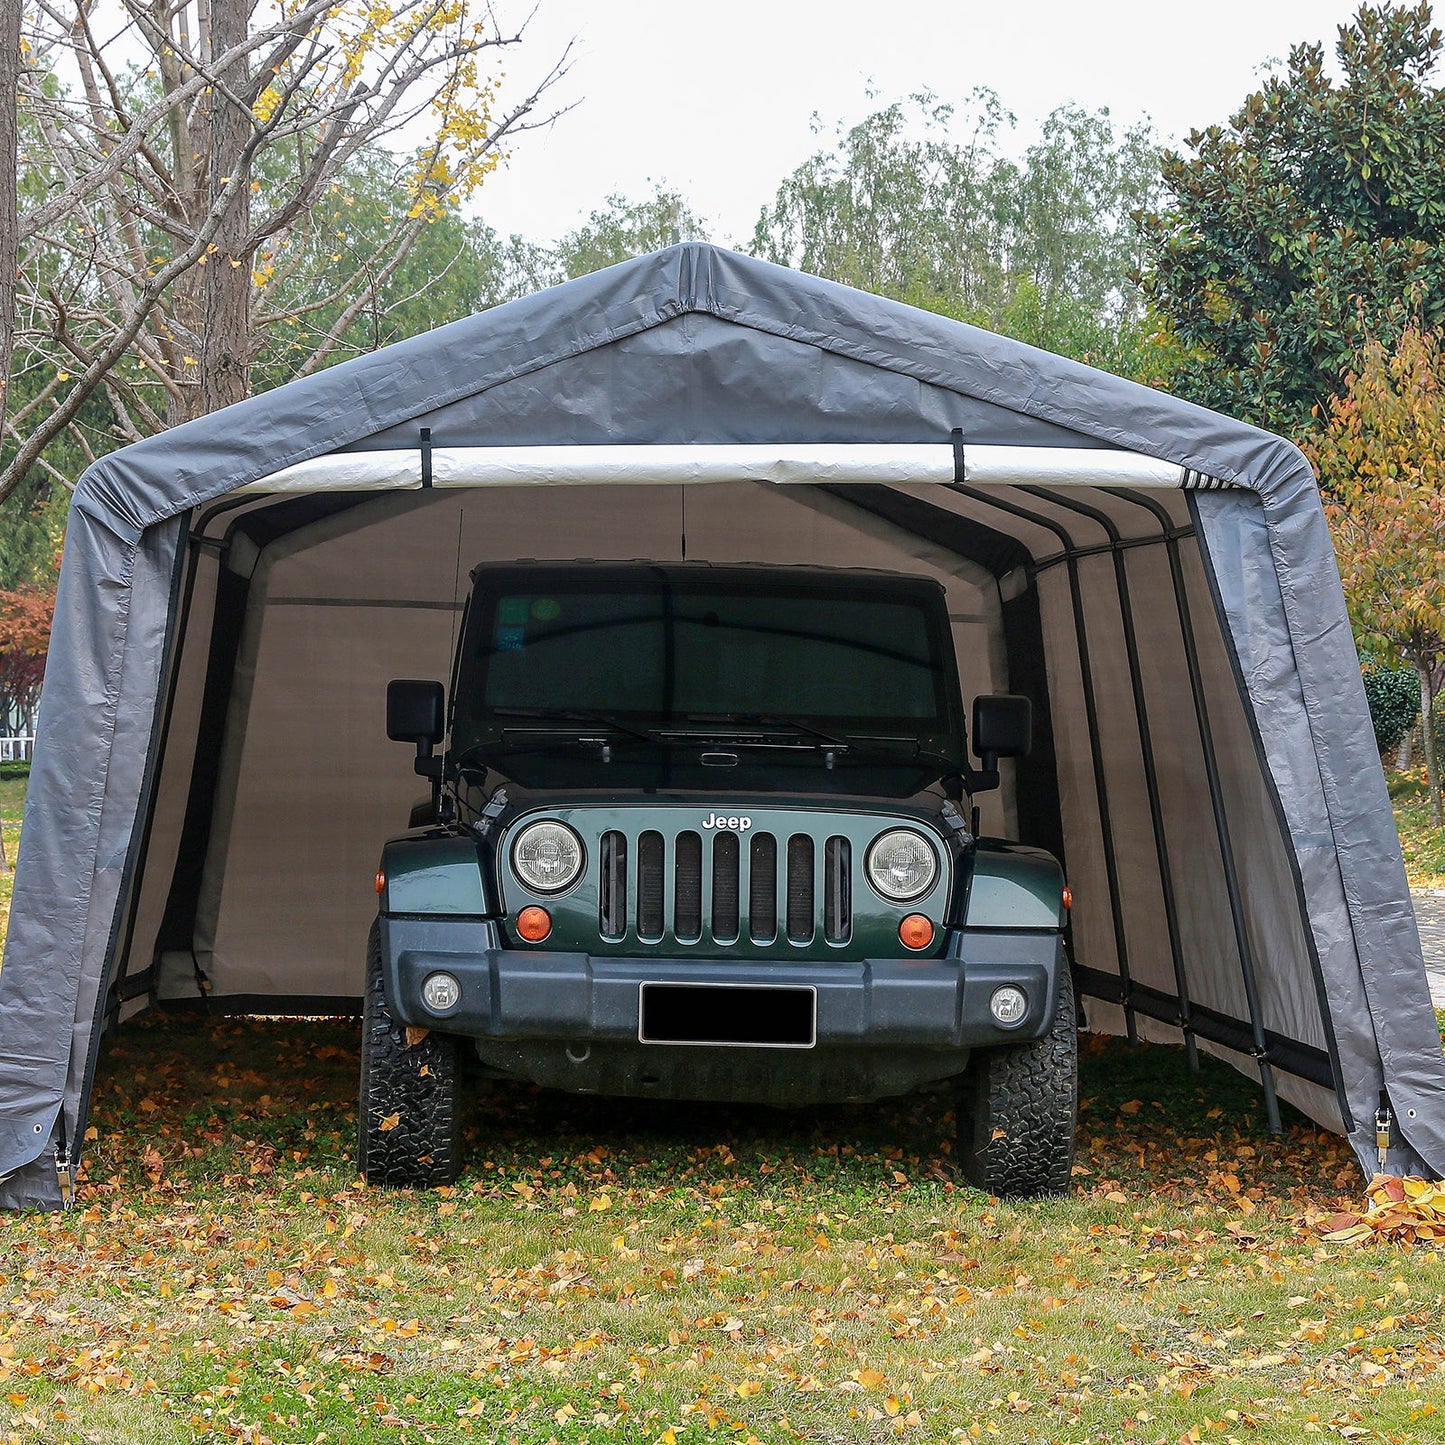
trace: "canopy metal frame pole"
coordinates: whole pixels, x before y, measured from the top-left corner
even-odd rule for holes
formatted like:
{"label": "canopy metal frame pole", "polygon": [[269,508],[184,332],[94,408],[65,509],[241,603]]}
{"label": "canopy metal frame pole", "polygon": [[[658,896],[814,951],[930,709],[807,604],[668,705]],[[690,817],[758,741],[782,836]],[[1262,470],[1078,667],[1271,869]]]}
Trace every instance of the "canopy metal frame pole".
{"label": "canopy metal frame pole", "polygon": [[1116,523],[1103,511],[1071,497],[1060,497],[1043,489],[1025,486],[1020,491],[1085,517],[1100,527],[1109,539],[1121,621],[1130,671],[1131,687],[1163,905],[1176,986],[1179,1014],[1177,1024],[1183,1034],[1189,1070],[1197,1074],[1199,1068],[1198,1045],[1191,1018],[1191,1005],[1170,853],[1165,829],[1154,748],[1141,667],[1126,562],[1120,546],[1124,539]]}
{"label": "canopy metal frame pole", "polygon": [[1041,517],[1001,498],[956,482],[949,489],[977,502],[1034,524],[1052,533],[1064,551],[1075,629],[1105,868],[1109,891],[1110,911],[1121,985],[1120,1003],[1124,1009],[1127,1038],[1132,1046],[1139,1043],[1137,1017],[1131,1000],[1132,985],[1107,786],[1105,779],[1097,706],[1077,561],[1072,553],[1073,539],[1066,528],[1052,519]]}
{"label": "canopy metal frame pole", "polygon": [[1259,1070],[1270,1132],[1282,1134],[1282,1122],[1263,1020],[1253,946],[1249,940],[1235,852],[1224,799],[1205,688],[1199,664],[1196,637],[1176,538],[1169,536],[1173,523],[1159,503],[1109,488],[1111,494],[1147,507],[1161,523],[1166,547],[1194,709],[1234,933],[1254,1041],[1253,1054]]}

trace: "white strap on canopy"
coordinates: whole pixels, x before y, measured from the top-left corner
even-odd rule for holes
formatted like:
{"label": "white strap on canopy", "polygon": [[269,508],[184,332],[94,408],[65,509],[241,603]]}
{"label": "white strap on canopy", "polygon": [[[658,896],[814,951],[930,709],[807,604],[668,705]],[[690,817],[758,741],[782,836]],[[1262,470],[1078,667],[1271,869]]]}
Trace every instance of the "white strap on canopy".
{"label": "white strap on canopy", "polygon": [[[434,448],[431,453],[432,483],[437,488],[500,486],[603,484],[695,484],[747,480],[785,485],[817,483],[926,484],[956,481],[954,452],[951,445],[830,444],[730,445],[594,445]],[[965,482],[976,485],[1098,486],[1172,488],[1228,485],[1176,464],[1113,449],[983,446],[964,447]],[[249,493],[380,490],[422,487],[422,452],[417,448],[329,454],[290,466],[237,490]]]}

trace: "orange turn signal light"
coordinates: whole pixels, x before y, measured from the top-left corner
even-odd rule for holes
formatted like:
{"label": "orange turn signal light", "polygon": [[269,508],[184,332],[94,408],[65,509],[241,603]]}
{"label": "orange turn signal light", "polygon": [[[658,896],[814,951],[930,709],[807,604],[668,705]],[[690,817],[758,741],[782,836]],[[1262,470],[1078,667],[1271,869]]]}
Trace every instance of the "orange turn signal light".
{"label": "orange turn signal light", "polygon": [[516,928],[521,937],[530,942],[541,942],[549,935],[552,925],[551,917],[544,908],[537,906],[527,906],[517,916]]}
{"label": "orange turn signal light", "polygon": [[386,877],[383,871],[378,871],[375,876],[375,889],[377,894],[381,894],[385,889],[386,885]]}
{"label": "orange turn signal light", "polygon": [[1065,911],[1071,910],[1073,902],[1073,896],[1071,888],[1065,886],[1062,890],[1061,898],[1062,906]]}
{"label": "orange turn signal light", "polygon": [[913,950],[919,950],[927,947],[933,940],[935,931],[932,922],[923,914],[910,914],[903,919],[899,926],[899,937],[904,946]]}

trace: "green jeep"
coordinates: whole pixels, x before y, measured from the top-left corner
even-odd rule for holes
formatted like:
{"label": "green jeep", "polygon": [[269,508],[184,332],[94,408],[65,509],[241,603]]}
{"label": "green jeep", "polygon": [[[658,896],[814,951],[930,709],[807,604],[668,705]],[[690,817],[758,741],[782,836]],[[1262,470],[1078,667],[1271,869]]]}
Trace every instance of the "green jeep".
{"label": "green jeep", "polygon": [[386,843],[377,880],[381,902],[368,953],[359,1122],[361,1169],[374,1184],[429,1185],[452,1181],[461,1169],[459,1051],[473,1050],[486,1073],[587,1094],[788,1104],[873,1099],[953,1080],[959,1161],[968,1179],[996,1196],[1061,1192],[1070,1182],[1076,1115],[1076,1017],[1064,945],[1068,893],[1051,854],[978,834],[971,795],[999,786],[998,760],[1028,751],[1029,701],[998,695],[974,701],[971,764],[944,590],[925,578],[874,572],[754,566],[574,562],[479,566],[473,573],[447,708],[441,683],[401,680],[388,685],[388,736],[417,745],[416,770],[433,785],[407,833]]}

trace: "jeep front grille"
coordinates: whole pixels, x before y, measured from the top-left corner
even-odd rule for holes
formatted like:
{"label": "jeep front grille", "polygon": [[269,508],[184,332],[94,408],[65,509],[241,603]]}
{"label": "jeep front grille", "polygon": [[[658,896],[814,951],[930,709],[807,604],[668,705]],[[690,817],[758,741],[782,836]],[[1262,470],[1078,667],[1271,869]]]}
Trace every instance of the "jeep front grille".
{"label": "jeep front grille", "polygon": [[777,906],[776,901],[776,839],[770,834],[762,833],[753,838],[750,845],[749,915],[750,925],[750,936],[755,943],[771,943],[776,935]]}
{"label": "jeep front grille", "polygon": [[[728,830],[705,834],[685,829],[669,839],[655,830],[644,831],[633,840],[619,830],[608,830],[600,838],[598,874],[599,932],[606,942],[623,942],[632,922],[638,942],[655,943],[669,936],[681,943],[735,944],[744,932],[754,946],[777,942],[780,913],[786,938],[794,944],[808,944],[819,932],[832,945],[846,944],[851,937],[850,844],[847,838],[796,833],[782,840],[765,831],[744,837]],[[783,897],[779,897],[779,844],[784,856]],[[746,918],[741,913],[742,899],[748,900]]]}

